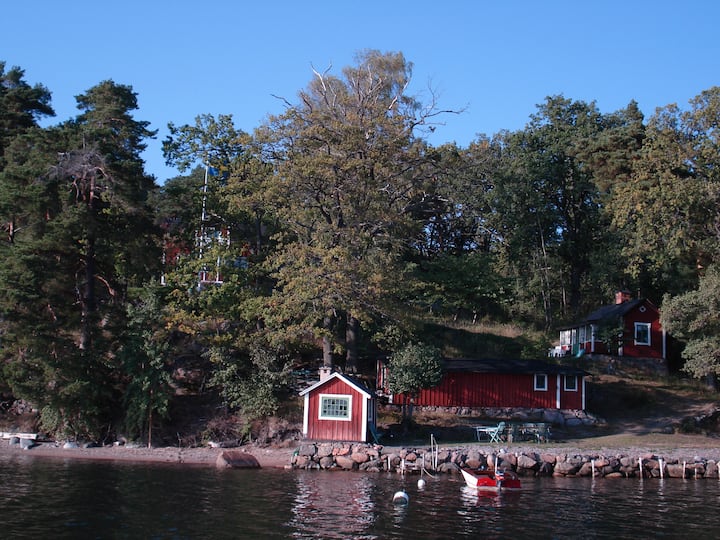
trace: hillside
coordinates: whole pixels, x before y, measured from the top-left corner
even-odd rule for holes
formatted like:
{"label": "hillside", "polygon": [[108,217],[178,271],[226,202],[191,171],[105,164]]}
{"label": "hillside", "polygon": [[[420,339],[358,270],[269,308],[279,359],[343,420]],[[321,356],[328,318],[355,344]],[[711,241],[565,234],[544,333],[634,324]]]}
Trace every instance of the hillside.
{"label": "hillside", "polygon": [[[592,366],[583,361],[581,367],[592,373],[587,382],[587,411],[601,420],[598,425],[570,430],[554,429],[553,440],[571,442],[577,446],[616,445],[634,445],[633,440],[659,439],[674,444],[667,438],[672,437],[679,446],[688,438],[698,445],[718,445],[720,432],[718,394],[710,391],[698,382],[678,377],[652,377],[620,367],[614,374],[593,371]],[[173,401],[169,419],[162,425],[154,428],[153,444],[185,447],[202,445],[211,440],[244,442],[251,440],[266,444],[292,444],[299,438],[302,424],[302,403],[297,398],[284,402],[277,416],[267,421],[248,424],[237,415],[227,411],[213,393],[200,391],[200,385],[188,378],[176,380],[180,388]],[[511,325],[470,325],[459,323],[454,326],[446,324],[429,324],[426,336],[438,343],[453,344],[444,348],[444,354],[457,357],[517,357],[529,350],[543,350],[543,338]],[[398,412],[380,408],[378,426],[388,434],[383,443],[428,442],[430,434],[447,443],[472,441],[474,437],[472,426],[485,419],[448,415],[416,413],[414,427],[409,431],[401,426]],[[37,416],[24,405],[0,400],[0,430],[37,431]],[[201,379],[207,366],[195,365],[183,370]]]}

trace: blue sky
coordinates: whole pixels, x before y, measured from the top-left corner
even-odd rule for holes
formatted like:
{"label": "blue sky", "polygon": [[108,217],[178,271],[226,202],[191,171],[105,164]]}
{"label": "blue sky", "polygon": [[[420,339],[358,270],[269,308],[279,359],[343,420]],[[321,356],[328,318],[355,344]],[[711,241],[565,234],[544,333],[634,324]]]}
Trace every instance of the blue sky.
{"label": "blue sky", "polygon": [[165,166],[160,147],[169,123],[192,124],[197,114],[232,114],[237,127],[251,133],[270,114],[282,113],[283,103],[272,95],[295,101],[298,92],[312,80],[312,67],[338,75],[343,67],[354,64],[355,53],[362,50],[401,51],[414,66],[411,92],[427,102],[429,86],[436,92],[441,109],[466,109],[463,114],[446,116],[429,141],[435,145],[453,141],[465,147],[481,133],[491,135],[503,129],[521,130],[546,96],[561,94],[572,100],[595,101],[602,113],[617,111],[634,99],[648,118],[657,107],[675,103],[684,109],[688,101],[705,89],[720,84],[720,43],[717,26],[720,21],[720,3],[714,0],[496,1],[304,1],[247,2],[242,0],[204,1],[126,0],[122,2],[40,0],[5,3],[0,28],[0,60],[24,68],[26,82],[44,84],[53,94],[52,104],[57,114],[52,125],[77,115],[75,96],[106,79],[132,86],[140,101],[135,116],[160,131],[143,156],[148,170],[161,182],[179,173]]}

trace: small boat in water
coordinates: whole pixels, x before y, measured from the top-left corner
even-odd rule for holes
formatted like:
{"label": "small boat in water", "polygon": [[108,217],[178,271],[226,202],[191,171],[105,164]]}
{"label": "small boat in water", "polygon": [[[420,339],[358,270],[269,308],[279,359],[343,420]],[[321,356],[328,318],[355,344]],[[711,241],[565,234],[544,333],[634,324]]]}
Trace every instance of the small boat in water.
{"label": "small boat in water", "polygon": [[494,491],[517,490],[521,489],[521,484],[515,473],[511,471],[500,471],[484,470],[472,472],[461,468],[460,470],[468,487],[479,490]]}

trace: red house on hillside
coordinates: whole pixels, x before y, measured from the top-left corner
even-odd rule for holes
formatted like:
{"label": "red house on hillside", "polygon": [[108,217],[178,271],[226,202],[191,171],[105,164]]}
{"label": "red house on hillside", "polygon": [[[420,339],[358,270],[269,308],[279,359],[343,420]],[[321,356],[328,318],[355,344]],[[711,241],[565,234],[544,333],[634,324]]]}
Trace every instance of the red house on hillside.
{"label": "red house on hillside", "polygon": [[604,354],[638,358],[667,359],[667,336],[660,324],[660,315],[658,310],[649,300],[642,298],[632,299],[627,291],[617,292],[615,303],[601,307],[593,312],[582,321],[560,330],[560,344],[550,353],[555,356],[590,354]]}
{"label": "red house on hillside", "polygon": [[368,442],[376,427],[376,403],[374,394],[361,382],[349,376],[336,372],[331,373],[327,370],[321,370],[321,376],[319,381],[299,393],[304,399],[303,435],[311,440],[352,441]]}
{"label": "red house on hillside", "polygon": [[[414,401],[415,406],[486,408],[511,408],[584,410],[586,397],[585,378],[588,373],[581,369],[534,360],[510,359],[444,359],[443,364],[443,375],[438,387],[423,389]],[[382,388],[392,403],[403,404],[405,395],[389,393],[389,379],[392,375],[385,364],[381,363],[378,372],[378,388]]]}

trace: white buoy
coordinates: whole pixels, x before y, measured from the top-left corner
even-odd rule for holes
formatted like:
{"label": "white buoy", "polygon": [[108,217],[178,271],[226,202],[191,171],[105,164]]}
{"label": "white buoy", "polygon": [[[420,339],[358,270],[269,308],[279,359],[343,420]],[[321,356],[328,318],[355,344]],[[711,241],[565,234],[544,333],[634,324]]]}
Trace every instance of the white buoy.
{"label": "white buoy", "polygon": [[393,497],[393,503],[398,504],[407,505],[409,502],[409,498],[406,492],[401,490],[401,491],[396,492]]}
{"label": "white buoy", "polygon": [[417,484],[419,489],[424,489],[426,484],[426,481],[422,478],[420,478]]}

